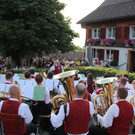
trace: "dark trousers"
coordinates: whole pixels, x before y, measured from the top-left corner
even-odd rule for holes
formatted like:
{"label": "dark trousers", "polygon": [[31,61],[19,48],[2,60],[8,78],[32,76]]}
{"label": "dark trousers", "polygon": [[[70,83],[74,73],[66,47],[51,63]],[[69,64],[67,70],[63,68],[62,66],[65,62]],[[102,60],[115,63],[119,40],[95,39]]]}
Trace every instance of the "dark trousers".
{"label": "dark trousers", "polygon": [[33,123],[35,124],[39,123],[38,118],[39,115],[50,115],[50,114],[52,110],[52,104],[45,104],[45,102],[43,101],[39,101],[36,106],[32,106],[31,108],[32,108],[33,119]]}
{"label": "dark trousers", "polygon": [[107,129],[103,128],[102,128],[99,126],[91,126],[89,130],[89,135],[110,135],[107,133]]}
{"label": "dark trousers", "polygon": [[26,131],[25,135],[30,135],[32,133],[36,133],[37,131],[37,126],[35,124],[31,123],[29,124],[27,124],[26,127]]}

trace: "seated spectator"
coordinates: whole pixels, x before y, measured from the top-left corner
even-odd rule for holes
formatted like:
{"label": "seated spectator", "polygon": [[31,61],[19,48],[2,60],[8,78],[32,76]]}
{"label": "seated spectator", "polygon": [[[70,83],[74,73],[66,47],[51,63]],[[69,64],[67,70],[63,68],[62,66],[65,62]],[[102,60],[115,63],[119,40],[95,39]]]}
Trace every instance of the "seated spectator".
{"label": "seated spectator", "polygon": [[103,66],[104,67],[106,63],[105,62],[103,59],[101,62],[101,66]]}
{"label": "seated spectator", "polygon": [[11,72],[7,72],[5,76],[6,80],[4,84],[12,84],[13,82],[13,73]]}
{"label": "seated spectator", "polygon": [[106,67],[110,67],[109,61],[107,60],[106,59],[105,66]]}

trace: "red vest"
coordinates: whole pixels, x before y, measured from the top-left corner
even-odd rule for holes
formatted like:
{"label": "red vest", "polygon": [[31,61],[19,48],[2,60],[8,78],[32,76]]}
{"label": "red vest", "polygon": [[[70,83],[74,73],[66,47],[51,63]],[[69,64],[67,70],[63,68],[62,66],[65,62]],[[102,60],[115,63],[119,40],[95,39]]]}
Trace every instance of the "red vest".
{"label": "red vest", "polygon": [[90,101],[91,101],[91,97],[90,93],[89,93],[86,91],[83,99]]}
{"label": "red vest", "polygon": [[129,102],[125,101],[118,101],[120,102],[116,103],[118,105],[119,109],[119,116],[116,118],[114,118],[112,126],[107,129],[107,132],[111,135],[127,135],[129,134],[129,130],[132,119],[134,115],[133,108],[133,107]]}
{"label": "red vest", "polygon": [[88,124],[91,116],[90,115],[90,111],[89,102],[84,100],[74,100],[70,102],[69,103],[69,114],[66,118],[65,122],[65,126],[64,127],[66,132],[72,134],[80,134],[87,133],[88,131]]}
{"label": "red vest", "polygon": [[62,66],[61,65],[58,67],[59,66],[55,66],[54,75],[58,74],[62,72]]}
{"label": "red vest", "polygon": [[13,83],[6,82],[3,84],[11,84]]}
{"label": "red vest", "polygon": [[95,85],[91,84],[87,81],[88,88],[87,86],[87,88],[88,92],[92,94],[95,88]]}
{"label": "red vest", "polygon": [[[18,115],[18,110],[21,103],[19,101],[15,101],[7,100],[8,101],[4,101],[2,106],[1,111],[3,113],[10,114],[14,114]],[[18,130],[18,127],[15,125],[9,125],[8,122],[4,124],[5,128],[11,130]],[[22,117],[22,122],[20,123],[21,127],[24,127],[22,128],[21,129],[21,135],[23,135],[26,131],[26,127],[24,123],[24,119]],[[18,135],[18,133],[13,133],[5,132],[5,135]]]}
{"label": "red vest", "polygon": [[33,75],[30,76],[32,77],[30,78],[35,79],[35,76]]}

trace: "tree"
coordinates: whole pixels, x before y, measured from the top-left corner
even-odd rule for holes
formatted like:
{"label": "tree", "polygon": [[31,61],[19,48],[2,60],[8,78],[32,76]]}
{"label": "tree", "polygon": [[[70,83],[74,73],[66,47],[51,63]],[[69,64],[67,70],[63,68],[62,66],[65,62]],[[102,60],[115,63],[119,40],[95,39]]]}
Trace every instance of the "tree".
{"label": "tree", "polygon": [[28,56],[26,55],[33,56],[36,52],[40,53],[44,50],[47,54],[59,51],[63,52],[67,52],[74,49],[75,47],[72,42],[73,38],[78,36],[79,35],[72,30],[71,31],[70,24],[70,19],[65,19],[61,12],[60,11],[64,9],[65,5],[65,4],[61,3],[57,0],[0,0],[0,46],[1,54],[4,56],[11,56],[14,61],[19,62],[21,57]]}

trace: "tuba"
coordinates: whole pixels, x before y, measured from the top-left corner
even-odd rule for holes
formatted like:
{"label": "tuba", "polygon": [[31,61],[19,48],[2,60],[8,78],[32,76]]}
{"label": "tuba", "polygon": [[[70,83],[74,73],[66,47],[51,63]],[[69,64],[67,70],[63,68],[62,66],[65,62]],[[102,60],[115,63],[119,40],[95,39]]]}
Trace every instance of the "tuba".
{"label": "tuba", "polygon": [[97,81],[96,80],[96,84],[101,84],[103,88],[103,92],[102,92],[98,95],[95,97],[93,103],[94,101],[94,107],[98,109],[98,113],[102,116],[104,116],[104,115],[110,106],[114,103],[113,94],[113,82],[114,82],[118,79],[115,77],[111,77],[107,78],[101,79]]}
{"label": "tuba", "polygon": [[79,72],[79,70],[70,70],[72,71],[67,71],[56,75],[52,78],[57,79],[59,79],[60,80],[62,84],[65,89],[65,92],[67,93],[63,93],[59,95],[53,97],[51,101],[52,104],[54,109],[58,110],[62,104],[64,104],[74,99],[74,80],[73,76]]}

